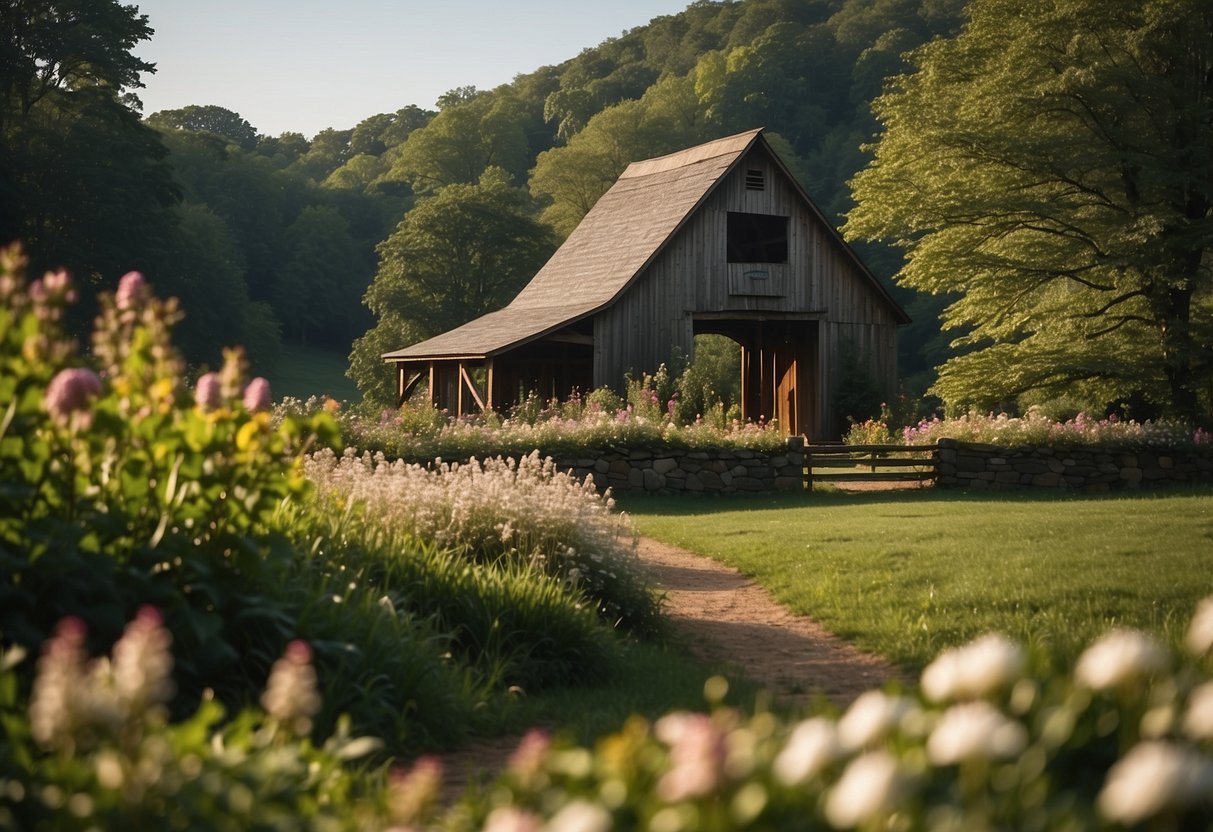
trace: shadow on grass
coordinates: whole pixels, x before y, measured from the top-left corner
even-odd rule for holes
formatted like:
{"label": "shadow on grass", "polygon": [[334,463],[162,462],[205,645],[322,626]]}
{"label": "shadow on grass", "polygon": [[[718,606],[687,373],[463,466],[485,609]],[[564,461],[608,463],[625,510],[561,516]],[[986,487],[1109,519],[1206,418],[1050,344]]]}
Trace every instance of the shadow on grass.
{"label": "shadow on grass", "polygon": [[893,490],[851,491],[834,488],[772,494],[704,495],[691,494],[667,495],[622,494],[615,497],[618,508],[635,515],[699,516],[727,512],[756,512],[815,507],[913,505],[919,507],[952,504],[1055,504],[1061,502],[1104,502],[1122,500],[1142,500],[1192,497],[1205,498],[1213,497],[1213,485],[1203,484],[1098,494],[1038,490],[978,491],[962,489],[922,488]]}

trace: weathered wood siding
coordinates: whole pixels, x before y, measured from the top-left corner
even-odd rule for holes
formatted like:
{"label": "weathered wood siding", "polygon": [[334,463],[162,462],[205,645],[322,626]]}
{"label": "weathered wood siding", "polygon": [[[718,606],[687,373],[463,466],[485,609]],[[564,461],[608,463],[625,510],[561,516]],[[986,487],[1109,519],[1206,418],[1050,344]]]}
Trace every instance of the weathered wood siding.
{"label": "weathered wood siding", "polygon": [[[596,316],[594,322],[594,384],[620,387],[625,372],[653,372],[662,362],[669,363],[676,352],[691,353],[695,315],[736,315],[738,321],[763,317],[820,320],[812,423],[818,427],[819,439],[836,437],[842,429],[833,405],[833,391],[838,382],[840,351],[850,343],[891,396],[896,385],[896,317],[884,298],[879,295],[784,175],[760,144],[752,149],[614,304]],[[727,216],[731,212],[788,216],[788,264],[731,264],[727,262]],[[765,269],[783,296],[729,293],[747,269]],[[764,190],[746,189],[749,171],[762,171]]]}

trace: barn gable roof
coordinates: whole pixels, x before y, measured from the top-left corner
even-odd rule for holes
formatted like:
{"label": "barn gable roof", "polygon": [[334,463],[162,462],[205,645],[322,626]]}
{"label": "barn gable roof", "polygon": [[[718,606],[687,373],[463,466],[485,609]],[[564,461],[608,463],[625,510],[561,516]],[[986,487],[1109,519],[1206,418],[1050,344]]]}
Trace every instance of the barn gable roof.
{"label": "barn gable roof", "polygon": [[[509,305],[432,338],[381,356],[388,361],[454,358],[477,358],[491,356],[557,331],[610,305],[644,270],[740,160],[760,141],[771,156],[788,173],[757,129],[716,140],[672,154],[630,164],[543,267]],[[903,321],[909,319],[797,184],[806,202]]]}

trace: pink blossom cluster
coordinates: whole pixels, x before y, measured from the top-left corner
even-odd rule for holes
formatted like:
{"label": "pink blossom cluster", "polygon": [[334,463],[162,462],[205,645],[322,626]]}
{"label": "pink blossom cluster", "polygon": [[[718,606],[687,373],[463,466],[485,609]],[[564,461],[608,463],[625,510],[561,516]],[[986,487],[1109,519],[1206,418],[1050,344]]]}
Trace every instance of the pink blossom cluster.
{"label": "pink blossom cluster", "polygon": [[997,445],[1076,445],[1119,444],[1165,446],[1213,445],[1213,435],[1199,427],[1194,429],[1181,422],[1165,419],[1141,422],[1120,419],[1113,415],[1103,419],[1094,419],[1082,413],[1067,421],[1055,421],[1031,409],[1023,417],[1012,417],[1005,413],[980,414],[973,412],[955,418],[943,419],[936,417],[902,429],[902,438],[908,444],[931,444],[943,438]]}

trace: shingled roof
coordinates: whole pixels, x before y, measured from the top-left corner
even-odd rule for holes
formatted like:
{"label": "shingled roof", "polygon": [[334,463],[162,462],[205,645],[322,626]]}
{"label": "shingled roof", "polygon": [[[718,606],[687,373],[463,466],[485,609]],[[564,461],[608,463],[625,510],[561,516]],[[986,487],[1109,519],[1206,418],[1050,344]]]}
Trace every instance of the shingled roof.
{"label": "shingled roof", "polygon": [[[543,267],[509,305],[435,337],[381,356],[388,361],[489,357],[557,331],[610,305],[654,258],[735,165],[762,136],[761,128],[710,142],[669,155],[630,164]],[[855,262],[887,299],[884,289],[856,257]]]}

